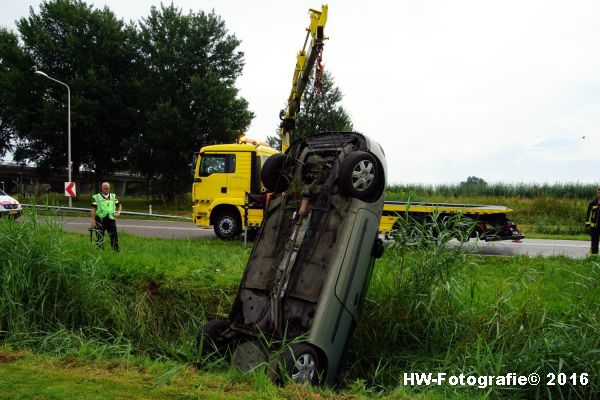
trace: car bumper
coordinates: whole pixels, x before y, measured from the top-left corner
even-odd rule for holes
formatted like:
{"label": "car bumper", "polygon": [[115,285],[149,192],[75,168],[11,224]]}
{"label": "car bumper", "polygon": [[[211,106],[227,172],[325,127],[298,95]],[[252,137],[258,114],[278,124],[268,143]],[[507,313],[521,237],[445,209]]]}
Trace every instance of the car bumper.
{"label": "car bumper", "polygon": [[22,214],[22,209],[18,209],[16,210],[0,210],[0,216],[8,216],[13,218],[17,218],[21,216]]}

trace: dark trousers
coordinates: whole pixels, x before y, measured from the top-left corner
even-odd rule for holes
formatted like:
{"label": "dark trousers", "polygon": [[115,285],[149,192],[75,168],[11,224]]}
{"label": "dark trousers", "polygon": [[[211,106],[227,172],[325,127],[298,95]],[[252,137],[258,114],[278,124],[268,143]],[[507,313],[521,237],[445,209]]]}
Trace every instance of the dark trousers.
{"label": "dark trousers", "polygon": [[104,235],[105,232],[108,232],[110,238],[111,248],[116,251],[119,251],[118,238],[117,229],[115,220],[110,218],[107,216],[101,219],[96,215],[96,227],[97,229],[96,234],[97,244],[98,248],[103,249]]}
{"label": "dark trousers", "polygon": [[597,228],[592,228],[590,232],[591,240],[591,253],[594,254],[598,254],[599,248],[600,231],[600,227],[595,227]]}

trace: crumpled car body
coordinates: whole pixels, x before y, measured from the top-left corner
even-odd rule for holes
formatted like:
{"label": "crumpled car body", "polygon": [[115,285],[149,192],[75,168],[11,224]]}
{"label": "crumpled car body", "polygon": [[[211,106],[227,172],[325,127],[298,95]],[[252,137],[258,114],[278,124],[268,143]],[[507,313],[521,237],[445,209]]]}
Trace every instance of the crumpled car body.
{"label": "crumpled car body", "polygon": [[[208,340],[235,344],[233,363],[243,368],[263,359],[252,352],[264,353],[276,377],[287,371],[293,380],[332,384],[349,337],[358,320],[359,310],[367,289],[375,259],[383,252],[382,242],[378,237],[378,229],[384,202],[386,166],[384,152],[380,145],[361,134],[352,132],[329,132],[311,136],[294,143],[286,153],[270,157],[263,167],[262,180],[266,187],[274,191],[268,202],[262,224],[257,236],[228,319],[216,330],[204,333]],[[273,348],[289,342],[293,343],[273,358]]]}

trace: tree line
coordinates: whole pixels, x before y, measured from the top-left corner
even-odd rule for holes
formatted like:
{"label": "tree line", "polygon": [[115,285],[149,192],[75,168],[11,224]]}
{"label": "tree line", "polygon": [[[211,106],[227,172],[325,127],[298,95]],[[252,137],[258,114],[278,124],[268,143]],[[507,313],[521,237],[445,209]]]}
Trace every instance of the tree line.
{"label": "tree line", "polygon": [[75,181],[80,170],[93,172],[97,180],[116,171],[130,171],[154,180],[154,187],[166,194],[189,190],[192,153],[202,146],[215,143],[232,142],[237,134],[248,127],[253,117],[246,100],[240,96],[235,85],[244,65],[244,54],[239,50],[240,40],[228,31],[222,18],[213,12],[183,12],[173,5],[151,8],[147,17],[127,23],[117,17],[109,8],[97,9],[80,0],[53,0],[42,3],[37,11],[31,8],[29,16],[16,21],[17,32],[0,27],[0,157],[11,151],[15,160],[35,163],[43,171],[66,169],[67,138],[66,134],[67,96],[66,88],[34,73],[38,70],[69,85],[71,92],[72,159]]}
{"label": "tree line", "polygon": [[[67,92],[65,87],[34,73],[40,71],[69,85],[71,93],[72,157],[74,181],[78,180],[79,170],[93,173],[96,183],[116,171],[127,171],[143,175],[152,189],[167,196],[188,191],[191,180],[192,156],[200,147],[217,143],[232,143],[238,134],[248,128],[254,116],[247,101],[239,95],[235,84],[244,67],[244,54],[239,50],[240,40],[227,30],[224,20],[214,12],[184,12],[173,5],[150,8],[148,16],[137,22],[123,22],[107,7],[98,9],[80,0],[49,0],[41,4],[38,10],[30,9],[29,16],[16,21],[16,32],[0,26],[0,157],[11,152],[15,161],[34,163],[42,173],[58,172],[66,169],[67,139]],[[294,138],[302,137],[314,132],[353,129],[350,117],[340,104],[343,96],[330,73],[326,72],[319,88],[311,78],[298,114]],[[280,147],[279,137],[269,137],[268,141],[275,147]]]}

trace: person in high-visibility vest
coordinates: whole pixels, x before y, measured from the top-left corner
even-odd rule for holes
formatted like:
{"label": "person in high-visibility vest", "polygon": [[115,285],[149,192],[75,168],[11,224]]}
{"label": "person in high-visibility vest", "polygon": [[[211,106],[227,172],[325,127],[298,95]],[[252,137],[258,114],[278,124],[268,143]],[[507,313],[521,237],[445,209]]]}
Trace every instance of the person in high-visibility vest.
{"label": "person in high-visibility vest", "polygon": [[597,198],[592,201],[588,206],[586,218],[586,228],[589,232],[591,237],[591,254],[598,254],[600,237],[600,211],[599,213],[600,206],[600,187],[598,187],[596,191],[597,193]]}
{"label": "person in high-visibility vest", "polygon": [[92,196],[91,221],[92,228],[96,229],[97,243],[98,248],[103,248],[103,241],[104,233],[108,232],[110,239],[112,250],[119,251],[117,228],[115,219],[120,216],[122,210],[122,206],[114,193],[110,193],[110,184],[104,181],[101,186],[102,192]]}

